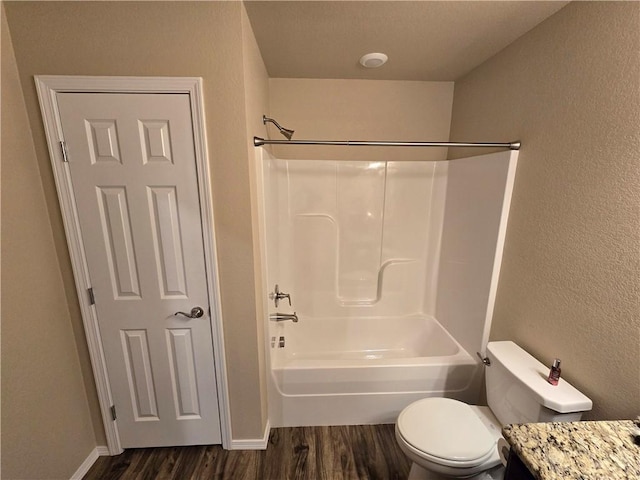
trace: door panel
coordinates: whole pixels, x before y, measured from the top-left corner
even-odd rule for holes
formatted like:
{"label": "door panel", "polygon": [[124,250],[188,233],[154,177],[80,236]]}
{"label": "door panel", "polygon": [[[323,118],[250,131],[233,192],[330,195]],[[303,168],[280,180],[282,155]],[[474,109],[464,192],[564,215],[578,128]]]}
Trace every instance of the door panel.
{"label": "door panel", "polygon": [[149,203],[149,209],[152,217],[151,221],[153,229],[154,246],[158,271],[157,275],[160,282],[161,296],[165,298],[183,298],[187,297],[186,286],[186,273],[184,267],[182,243],[180,236],[180,222],[177,203],[177,193],[175,187],[148,187]]}
{"label": "door panel", "polygon": [[97,187],[96,191],[104,244],[105,245],[110,277],[114,295],[114,299],[120,300],[126,298],[140,298],[140,292],[137,269],[136,257],[133,248],[133,239],[125,187]]}
{"label": "door panel", "polygon": [[146,330],[121,330],[122,349],[125,354],[124,358],[126,366],[126,372],[133,411],[134,418],[138,421],[142,419],[147,420],[158,420],[157,404],[150,362],[148,342],[146,332]]}
{"label": "door panel", "polygon": [[[112,392],[118,415],[117,423],[123,447],[139,447],[221,443],[221,439],[199,202],[189,96],[185,94],[125,94],[61,93],[57,97],[63,133],[68,151],[70,172],[92,287],[94,291],[99,329]],[[194,306],[201,306],[205,313],[200,319],[174,315],[177,311],[190,312]]]}
{"label": "door panel", "polygon": [[190,416],[199,416],[200,409],[198,399],[195,372],[193,345],[190,329],[171,329],[166,332],[168,345],[172,360],[170,364],[172,379],[172,383],[176,408],[176,413],[179,418],[186,418]]}

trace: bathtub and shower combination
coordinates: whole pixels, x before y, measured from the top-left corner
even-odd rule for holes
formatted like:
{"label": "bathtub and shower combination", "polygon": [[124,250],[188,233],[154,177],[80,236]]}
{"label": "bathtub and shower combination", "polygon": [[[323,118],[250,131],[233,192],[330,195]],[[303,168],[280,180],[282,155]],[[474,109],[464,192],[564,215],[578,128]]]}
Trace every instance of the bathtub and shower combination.
{"label": "bathtub and shower combination", "polygon": [[[284,296],[276,307],[273,299],[264,300],[271,318],[265,319],[265,341],[268,357],[269,418],[272,427],[291,426],[393,423],[401,410],[411,402],[429,396],[445,396],[469,402],[477,402],[482,380],[482,363],[476,352],[484,353],[490,326],[518,152],[512,150],[447,162],[287,160],[275,158],[262,148],[256,148],[256,168],[262,204],[261,224],[264,261],[263,282],[273,291],[276,283]],[[300,321],[275,321],[275,313],[295,314]]]}

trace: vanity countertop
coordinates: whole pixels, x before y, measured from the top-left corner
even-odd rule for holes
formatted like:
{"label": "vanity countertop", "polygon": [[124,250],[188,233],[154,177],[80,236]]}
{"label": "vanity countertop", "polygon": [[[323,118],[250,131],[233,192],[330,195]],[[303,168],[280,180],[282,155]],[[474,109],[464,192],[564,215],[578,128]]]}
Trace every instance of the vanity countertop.
{"label": "vanity countertop", "polygon": [[533,475],[540,480],[593,480],[640,479],[640,446],[634,444],[632,432],[635,426],[629,419],[622,421],[591,421],[560,423],[540,423],[507,425],[503,429],[503,435]]}

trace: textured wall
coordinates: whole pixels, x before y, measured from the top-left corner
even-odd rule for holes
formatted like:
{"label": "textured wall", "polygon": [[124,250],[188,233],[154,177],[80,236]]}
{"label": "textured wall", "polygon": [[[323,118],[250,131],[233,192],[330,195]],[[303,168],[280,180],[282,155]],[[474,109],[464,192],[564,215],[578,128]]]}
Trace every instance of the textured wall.
{"label": "textured wall", "polygon": [[43,189],[11,42],[2,5],[2,55],[2,117],[1,121],[2,165],[1,189],[2,193],[2,372],[2,477],[8,479],[69,478],[94,448],[96,444],[68,307],[64,291]]}
{"label": "textured wall", "polygon": [[[35,74],[86,75],[195,76],[204,78],[204,96],[219,266],[221,294],[234,439],[263,437],[264,392],[261,387],[255,297],[253,248],[244,80],[242,10],[241,2],[75,2],[8,2],[6,9],[43,184],[69,306],[76,331],[76,342],[82,354],[84,340],[76,295],[33,80]],[[89,361],[85,351],[80,361],[87,368]],[[95,404],[95,395],[92,385],[86,389]],[[99,421],[99,413],[94,407],[92,416]],[[101,431],[97,442],[104,443]]]}
{"label": "textured wall", "polygon": [[[294,139],[352,140],[444,141],[449,137],[453,88],[453,82],[302,79],[273,78],[269,80],[270,110],[273,117],[284,127],[295,130]],[[396,160],[441,160],[446,158],[446,148],[411,148],[286,146],[274,148],[275,157],[283,159],[332,159],[377,161]],[[269,130],[271,139],[285,139],[271,124]]]}
{"label": "textured wall", "polygon": [[[563,361],[563,375],[594,400],[594,407],[589,419],[630,418],[638,414],[640,403],[640,166],[640,4],[636,2],[573,2],[456,83],[451,134],[452,140],[487,141],[523,140],[520,156],[491,338],[515,340],[546,364],[558,355]],[[466,155],[452,150],[452,156]]]}
{"label": "textured wall", "polygon": [[266,377],[268,368],[265,364],[265,348],[264,325],[267,309],[268,293],[273,288],[266,285],[262,277],[263,263],[266,255],[260,250],[259,223],[258,210],[261,196],[258,191],[256,171],[256,149],[253,143],[253,136],[266,136],[266,126],[262,122],[262,116],[268,113],[268,75],[263,61],[243,3],[242,14],[243,66],[245,93],[245,103],[248,150],[249,180],[251,188],[253,243],[257,331],[257,348],[259,367],[261,398],[261,413],[264,427],[268,418],[266,389],[267,381]]}

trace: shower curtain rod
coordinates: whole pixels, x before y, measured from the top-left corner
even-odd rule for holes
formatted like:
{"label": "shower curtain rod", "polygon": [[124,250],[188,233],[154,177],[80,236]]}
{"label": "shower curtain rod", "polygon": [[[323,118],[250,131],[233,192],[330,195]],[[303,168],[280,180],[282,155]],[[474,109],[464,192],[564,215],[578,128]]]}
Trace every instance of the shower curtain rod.
{"label": "shower curtain rod", "polygon": [[254,136],[254,147],[273,144],[282,145],[318,145],[341,146],[387,146],[410,147],[475,147],[506,148],[512,150],[519,150],[521,145],[519,141],[504,143],[478,143],[456,142],[412,142],[390,141],[371,141],[335,140],[272,140]]}

